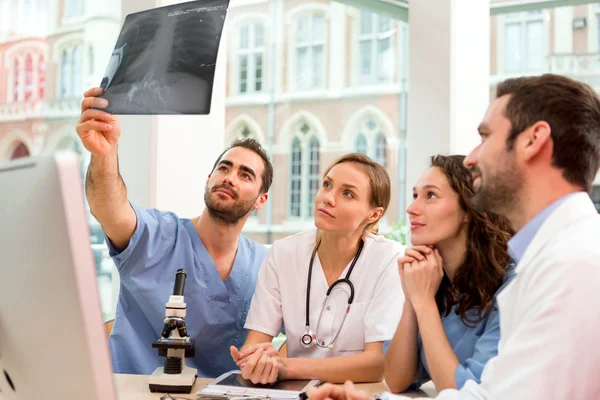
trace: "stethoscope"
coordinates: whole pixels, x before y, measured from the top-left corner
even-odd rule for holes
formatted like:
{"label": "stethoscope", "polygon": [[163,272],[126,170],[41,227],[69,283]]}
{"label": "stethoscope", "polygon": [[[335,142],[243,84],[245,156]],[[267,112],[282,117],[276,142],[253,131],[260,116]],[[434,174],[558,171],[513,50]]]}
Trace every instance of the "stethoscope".
{"label": "stethoscope", "polygon": [[[352,283],[349,279],[351,273],[362,251],[364,244],[363,240],[361,240],[356,254],[345,277],[336,281],[328,288],[317,323],[315,334],[310,329],[310,324],[309,320],[310,310],[310,293],[312,273],[313,263],[317,252],[318,246],[313,250],[309,265],[306,300],[306,331],[300,335],[300,343],[305,348],[313,347],[315,344],[322,348],[332,349],[335,342],[341,331],[353,301],[354,295],[354,288]],[[325,345],[325,342],[319,343],[317,336],[318,330],[325,307],[330,294],[336,286],[345,283],[350,287],[350,295],[348,299],[348,305],[339,328],[329,345]]]}

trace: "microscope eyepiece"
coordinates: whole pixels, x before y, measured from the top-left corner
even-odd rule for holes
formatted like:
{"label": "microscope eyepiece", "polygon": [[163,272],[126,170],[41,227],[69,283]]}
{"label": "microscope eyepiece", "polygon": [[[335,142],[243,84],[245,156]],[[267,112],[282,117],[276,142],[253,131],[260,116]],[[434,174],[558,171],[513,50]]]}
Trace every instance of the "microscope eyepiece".
{"label": "microscope eyepiece", "polygon": [[174,286],[173,295],[178,296],[183,296],[184,294],[185,283],[187,276],[187,272],[183,269],[179,269],[176,274],[175,282]]}

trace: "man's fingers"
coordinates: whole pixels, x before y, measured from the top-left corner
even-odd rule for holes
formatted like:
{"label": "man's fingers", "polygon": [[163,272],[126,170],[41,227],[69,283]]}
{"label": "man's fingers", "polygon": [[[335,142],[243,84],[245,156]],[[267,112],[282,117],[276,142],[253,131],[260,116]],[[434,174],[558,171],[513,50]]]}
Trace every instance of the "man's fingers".
{"label": "man's fingers", "polygon": [[83,98],[84,97],[94,97],[99,96],[103,93],[103,89],[99,87],[93,87],[95,88],[91,88],[84,92]]}
{"label": "man's fingers", "polygon": [[90,135],[90,131],[109,131],[112,129],[112,125],[99,121],[90,120],[83,123],[81,123],[76,126],[76,130],[79,136],[83,139]]}
{"label": "man's fingers", "polygon": [[86,110],[82,113],[80,118],[80,122],[84,122],[88,120],[101,120],[110,123],[114,122],[116,120],[115,116],[107,112],[100,110],[90,108]]}
{"label": "man's fingers", "polygon": [[96,97],[87,97],[83,99],[81,106],[81,111],[82,113],[91,108],[104,108],[108,107],[108,101],[104,99]]}

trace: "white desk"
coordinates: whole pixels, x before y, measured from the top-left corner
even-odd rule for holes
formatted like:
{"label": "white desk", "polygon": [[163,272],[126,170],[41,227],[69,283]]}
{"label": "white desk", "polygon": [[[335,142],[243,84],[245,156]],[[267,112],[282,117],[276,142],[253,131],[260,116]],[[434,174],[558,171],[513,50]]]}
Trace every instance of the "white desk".
{"label": "white desk", "polygon": [[[164,393],[150,393],[148,386],[148,375],[135,375],[115,374],[115,384],[119,400],[140,400],[159,399]],[[412,398],[430,398],[435,397],[436,393],[435,388],[431,382],[423,386],[422,391],[403,394]],[[375,383],[373,384],[361,384],[357,386],[361,389],[371,393],[381,392],[387,390],[387,386],[383,383]],[[195,399],[195,392],[205,386],[211,379],[204,379],[198,378],[193,388],[192,393],[188,394],[173,395],[191,399]]]}

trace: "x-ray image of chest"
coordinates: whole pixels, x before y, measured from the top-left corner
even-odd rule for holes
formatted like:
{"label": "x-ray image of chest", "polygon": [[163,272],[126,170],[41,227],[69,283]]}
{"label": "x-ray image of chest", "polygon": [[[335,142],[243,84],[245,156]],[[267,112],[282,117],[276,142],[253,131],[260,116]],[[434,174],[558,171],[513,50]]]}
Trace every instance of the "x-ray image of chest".
{"label": "x-ray image of chest", "polygon": [[154,9],[133,14],[127,16],[104,75],[100,85],[104,90],[102,97],[108,100],[110,106],[105,110],[114,114],[209,114],[211,102],[217,55],[229,0],[198,0]]}

